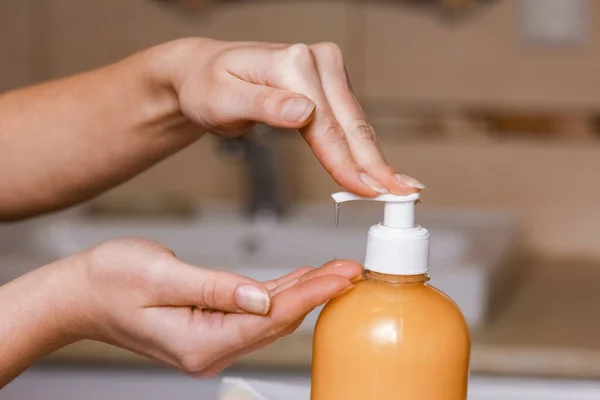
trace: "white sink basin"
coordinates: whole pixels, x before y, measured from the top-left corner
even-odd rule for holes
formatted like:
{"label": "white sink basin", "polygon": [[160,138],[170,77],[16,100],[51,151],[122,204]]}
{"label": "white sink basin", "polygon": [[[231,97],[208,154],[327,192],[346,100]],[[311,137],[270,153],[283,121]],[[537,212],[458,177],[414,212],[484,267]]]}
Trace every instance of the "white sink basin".
{"label": "white sink basin", "polygon": [[[262,281],[279,277],[305,265],[318,266],[334,258],[352,259],[360,262],[364,261],[367,232],[369,226],[378,221],[379,209],[353,213],[352,222],[336,229],[333,225],[332,212],[330,207],[308,208],[279,223],[254,223],[238,217],[235,213],[217,210],[205,211],[203,216],[186,221],[104,220],[74,217],[57,220],[40,228],[37,233],[38,243],[57,257],[64,257],[114,238],[138,236],[156,240],[170,247],[180,259],[195,265],[231,271]],[[488,288],[493,275],[512,240],[514,232],[511,225],[501,218],[474,218],[471,214],[471,223],[457,223],[456,216],[443,219],[443,213],[426,215],[421,218],[431,234],[431,267],[433,284],[453,297],[463,311],[469,323],[474,326],[484,320],[490,294]],[[312,329],[319,310],[310,315],[300,329]]]}
{"label": "white sink basin", "polygon": [[[85,368],[34,368],[27,371],[2,390],[2,400],[40,399],[49,400],[61,400],[66,399],[79,400],[131,399],[162,400],[167,399],[190,400],[202,399],[209,400],[218,399],[220,391],[221,377],[206,379],[195,379],[175,372],[126,369],[113,370]],[[600,383],[596,381],[574,381],[576,380],[470,376],[468,400],[596,400],[600,398]],[[310,382],[309,374],[255,370],[253,371],[236,371],[236,378],[242,378],[249,382],[274,383],[291,385],[300,389],[296,394],[306,394],[304,398],[308,399],[308,389]]]}

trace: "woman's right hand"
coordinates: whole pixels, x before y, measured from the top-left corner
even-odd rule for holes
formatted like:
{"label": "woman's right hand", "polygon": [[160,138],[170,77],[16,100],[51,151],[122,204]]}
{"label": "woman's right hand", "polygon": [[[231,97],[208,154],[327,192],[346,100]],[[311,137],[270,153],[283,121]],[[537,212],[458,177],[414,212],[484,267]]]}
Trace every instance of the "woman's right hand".
{"label": "woman's right hand", "polygon": [[259,122],[278,127],[298,129],[320,162],[339,185],[350,191],[366,196],[373,196],[388,192],[403,195],[425,188],[422,184],[413,178],[396,172],[385,160],[373,128],[368,122],[351,88],[341,50],[334,43],[300,44],[284,44],[241,42],[226,42],[200,38],[190,38],[169,43],[158,47],[156,51],[165,71],[166,80],[176,94],[182,112],[189,120],[212,133],[227,136],[241,135],[252,123]]}

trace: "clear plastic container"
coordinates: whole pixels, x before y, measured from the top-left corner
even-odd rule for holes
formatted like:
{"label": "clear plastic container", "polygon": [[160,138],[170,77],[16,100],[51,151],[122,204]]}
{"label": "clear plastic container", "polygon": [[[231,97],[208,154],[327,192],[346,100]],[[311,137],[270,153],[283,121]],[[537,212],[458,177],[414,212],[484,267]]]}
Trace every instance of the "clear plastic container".
{"label": "clear plastic container", "polygon": [[363,280],[359,282],[348,292],[330,301],[320,314],[316,327],[314,339],[311,400],[465,400],[467,395],[470,349],[470,337],[468,327],[460,310],[450,298],[426,282],[430,279],[427,274],[413,275],[392,275],[365,271]]}

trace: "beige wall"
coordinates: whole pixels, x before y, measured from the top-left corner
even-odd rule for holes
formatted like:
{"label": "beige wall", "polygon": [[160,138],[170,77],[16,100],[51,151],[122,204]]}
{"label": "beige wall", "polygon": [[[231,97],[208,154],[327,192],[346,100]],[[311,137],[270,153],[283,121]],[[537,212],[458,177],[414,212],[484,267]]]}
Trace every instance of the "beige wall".
{"label": "beige wall", "polygon": [[33,80],[34,70],[34,45],[33,37],[35,34],[33,7],[33,0],[24,0],[20,1],[4,1],[0,2],[0,91],[27,84]]}
{"label": "beige wall", "polygon": [[[505,0],[464,24],[451,29],[443,28],[432,18],[394,6],[380,4],[348,5],[343,2],[267,2],[215,9],[205,18],[185,18],[159,9],[146,0],[82,2],[78,0],[0,1],[0,50],[3,60],[15,61],[0,65],[0,87],[6,88],[41,79],[68,74],[108,62],[151,44],[186,35],[202,35],[228,39],[264,40],[284,42],[332,40],[340,43],[346,53],[355,86],[364,100],[397,100],[458,107],[467,104],[513,107],[590,109],[600,106],[600,83],[596,71],[600,63],[600,25],[596,24],[589,46],[583,49],[543,50],[525,46],[518,36],[518,1]],[[515,210],[524,220],[527,243],[532,250],[550,253],[600,256],[600,187],[596,184],[600,163],[600,143],[583,145],[520,140],[503,142],[458,140],[409,142],[396,139],[396,131],[385,132],[384,147],[389,159],[399,170],[416,176],[428,185],[424,201],[425,206],[466,206]],[[243,192],[243,176],[239,167],[227,163],[216,155],[214,141],[204,140],[118,189],[125,193],[144,194],[159,190],[173,190],[197,199],[240,199]],[[293,169],[289,177],[299,200],[326,200],[334,185],[299,139],[289,138],[282,146]],[[595,14],[600,13],[600,4],[594,1]]]}
{"label": "beige wall", "polygon": [[[590,42],[580,47],[560,48],[535,47],[520,37],[520,0],[500,0],[497,5],[488,8],[465,23],[451,27],[439,23],[433,18],[425,18],[413,13],[395,11],[395,6],[388,4],[372,4],[365,8],[366,28],[365,85],[367,97],[434,101],[453,104],[486,104],[516,107],[600,107],[600,82],[597,78],[600,59],[600,24],[592,18]],[[594,16],[600,15],[600,2],[591,1]]]}

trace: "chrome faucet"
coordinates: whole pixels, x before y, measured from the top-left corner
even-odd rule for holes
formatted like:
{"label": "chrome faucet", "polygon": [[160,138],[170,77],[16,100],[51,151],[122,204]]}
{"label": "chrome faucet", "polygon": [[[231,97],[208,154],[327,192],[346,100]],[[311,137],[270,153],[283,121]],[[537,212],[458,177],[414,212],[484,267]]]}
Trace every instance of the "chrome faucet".
{"label": "chrome faucet", "polygon": [[243,135],[235,138],[220,140],[220,153],[244,162],[246,167],[246,180],[247,200],[245,204],[245,213],[251,217],[273,216],[279,218],[283,216],[285,211],[283,198],[284,192],[282,181],[279,177],[282,173],[282,166],[277,161],[278,155],[275,149],[275,143],[277,135],[272,134],[274,129],[264,125],[256,125]]}

